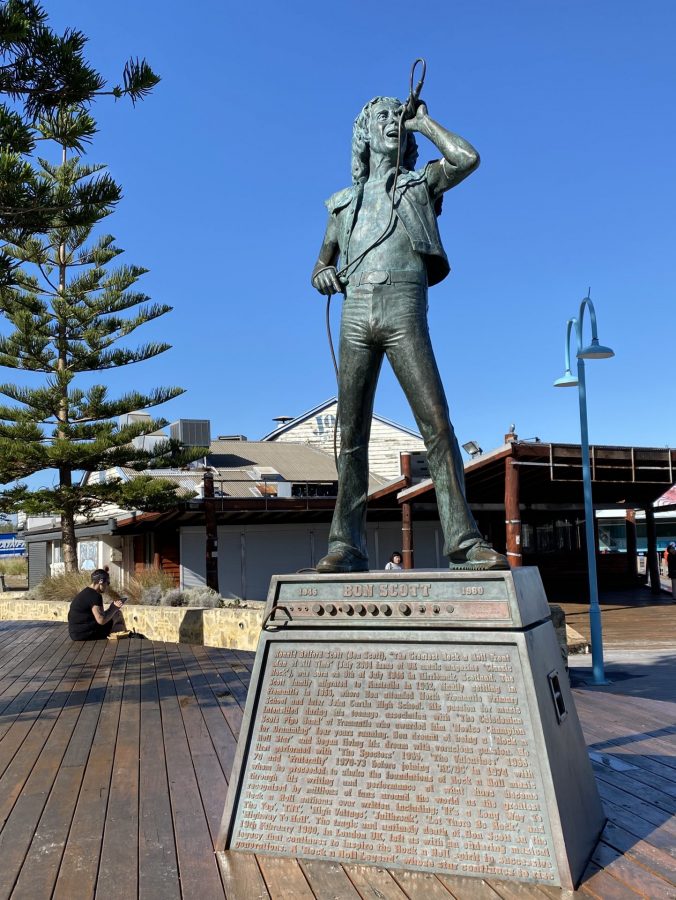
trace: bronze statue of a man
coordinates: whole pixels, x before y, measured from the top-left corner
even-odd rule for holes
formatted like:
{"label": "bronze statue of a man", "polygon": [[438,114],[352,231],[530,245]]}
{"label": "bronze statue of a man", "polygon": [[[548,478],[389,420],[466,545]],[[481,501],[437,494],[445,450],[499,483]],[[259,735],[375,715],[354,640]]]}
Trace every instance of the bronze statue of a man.
{"label": "bronze statue of a man", "polygon": [[[368,571],[365,531],[368,487],[368,446],[376,385],[384,354],[388,358],[410,404],[427,449],[430,474],[434,482],[444,540],[444,551],[452,567],[475,569],[508,568],[507,559],[484,542],[466,502],[462,460],[430,340],[427,321],[427,288],[445,278],[450,268],[436,225],[443,194],[472,173],[479,164],[479,155],[469,143],[431,119],[423,102],[410,103],[407,109],[395,98],[376,97],[364,107],[354,123],[352,150],[353,185],[333,195],[327,202],[330,217],[311,283],[321,294],[345,293],[341,322],[338,415],[341,439],[338,495],[330,532],[328,554],[316,565],[319,573]],[[415,131],[431,140],[443,157],[415,171],[417,152]]]}

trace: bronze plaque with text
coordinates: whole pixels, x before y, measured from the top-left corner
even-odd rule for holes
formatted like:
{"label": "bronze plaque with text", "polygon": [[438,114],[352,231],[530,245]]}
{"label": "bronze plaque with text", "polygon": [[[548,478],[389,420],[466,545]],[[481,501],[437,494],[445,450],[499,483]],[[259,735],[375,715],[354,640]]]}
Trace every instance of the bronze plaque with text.
{"label": "bronze plaque with text", "polygon": [[345,640],[327,641],[272,641],[268,644],[256,712],[242,765],[241,786],[228,847],[275,855],[370,863],[558,884],[555,854],[545,804],[542,776],[528,711],[518,649],[512,644]]}

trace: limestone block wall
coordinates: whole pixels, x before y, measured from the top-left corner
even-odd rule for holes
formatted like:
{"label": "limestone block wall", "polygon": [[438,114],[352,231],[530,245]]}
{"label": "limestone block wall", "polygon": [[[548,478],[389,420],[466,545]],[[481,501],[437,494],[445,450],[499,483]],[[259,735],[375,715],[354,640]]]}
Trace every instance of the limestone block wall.
{"label": "limestone block wall", "polygon": [[[149,639],[177,643],[203,644],[208,646],[255,651],[263,617],[264,602],[252,601],[245,607],[213,609],[128,605],[123,611],[127,628],[140,634]],[[23,599],[26,595],[19,593],[15,595],[4,594],[0,600],[0,620],[29,620],[66,622],[69,603],[56,601],[32,601]]]}
{"label": "limestone block wall", "polygon": [[[123,611],[127,628],[149,639],[174,643],[185,643],[251,651],[256,649],[263,619],[265,601],[248,601],[246,607],[231,607],[211,609],[131,605],[126,606]],[[69,603],[56,601],[28,601],[22,592],[7,592],[0,597],[0,620],[29,620],[66,622]],[[552,618],[564,663],[568,661],[568,646],[566,633],[565,614],[561,607],[550,603]]]}

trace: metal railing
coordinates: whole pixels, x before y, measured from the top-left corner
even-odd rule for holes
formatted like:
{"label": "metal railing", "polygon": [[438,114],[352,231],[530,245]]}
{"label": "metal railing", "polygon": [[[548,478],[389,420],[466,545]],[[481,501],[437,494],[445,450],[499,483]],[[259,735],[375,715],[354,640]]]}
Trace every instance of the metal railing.
{"label": "metal railing", "polygon": [[216,509],[223,509],[232,505],[232,502],[250,500],[265,500],[265,509],[271,508],[283,501],[305,501],[305,508],[309,508],[312,500],[335,499],[337,495],[337,481],[317,480],[281,481],[277,478],[263,476],[258,479],[213,479],[213,502]]}

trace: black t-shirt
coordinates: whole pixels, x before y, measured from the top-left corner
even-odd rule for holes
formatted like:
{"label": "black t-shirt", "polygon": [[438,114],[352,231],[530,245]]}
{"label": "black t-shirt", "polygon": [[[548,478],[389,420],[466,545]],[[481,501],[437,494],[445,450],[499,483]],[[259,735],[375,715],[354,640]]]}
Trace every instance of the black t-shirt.
{"label": "black t-shirt", "polygon": [[101,595],[91,587],[85,587],[71,602],[68,616],[69,634],[72,640],[94,640],[106,636],[112,628],[112,621],[102,625],[98,624],[92,611],[92,606],[100,606],[103,613],[103,603]]}

